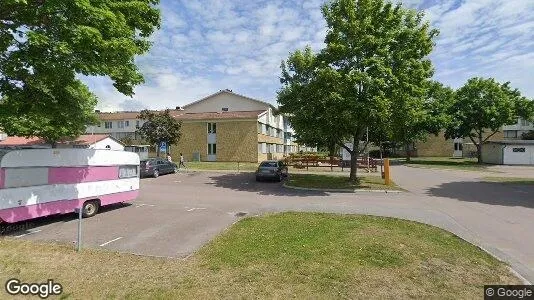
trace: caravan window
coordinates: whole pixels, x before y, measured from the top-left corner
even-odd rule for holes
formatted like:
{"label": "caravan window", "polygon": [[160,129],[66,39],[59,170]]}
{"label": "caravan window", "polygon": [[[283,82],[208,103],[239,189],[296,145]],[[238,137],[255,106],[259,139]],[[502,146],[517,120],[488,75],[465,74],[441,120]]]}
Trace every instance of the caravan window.
{"label": "caravan window", "polygon": [[136,166],[120,166],[119,169],[119,177],[120,179],[127,178],[133,178],[138,176],[138,167]]}
{"label": "caravan window", "polygon": [[513,148],[513,152],[525,152],[525,148]]}
{"label": "caravan window", "polygon": [[38,167],[26,167],[24,168],[7,168],[5,171],[5,188],[14,188],[44,185],[48,185],[48,168]]}

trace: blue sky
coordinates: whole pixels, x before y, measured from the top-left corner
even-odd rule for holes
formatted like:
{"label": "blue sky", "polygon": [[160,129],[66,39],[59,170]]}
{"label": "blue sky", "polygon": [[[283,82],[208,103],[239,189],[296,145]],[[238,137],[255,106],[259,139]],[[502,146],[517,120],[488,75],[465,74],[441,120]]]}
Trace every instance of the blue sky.
{"label": "blue sky", "polygon": [[[98,108],[105,111],[171,108],[188,103],[226,88],[238,93],[276,104],[276,92],[279,88],[280,63],[291,52],[309,45],[315,50],[322,49],[326,30],[320,9],[323,0],[283,1],[226,0],[161,0],[162,28],[152,38],[154,45],[149,53],[136,60],[147,82],[137,87],[132,99],[115,91],[110,81],[105,78],[84,78],[99,98]],[[455,88],[461,86],[468,78],[476,76],[493,77],[502,82],[509,81],[527,97],[534,98],[534,0],[408,0],[403,2],[404,6],[425,10],[427,20],[441,31],[431,58],[435,68],[435,79]]]}

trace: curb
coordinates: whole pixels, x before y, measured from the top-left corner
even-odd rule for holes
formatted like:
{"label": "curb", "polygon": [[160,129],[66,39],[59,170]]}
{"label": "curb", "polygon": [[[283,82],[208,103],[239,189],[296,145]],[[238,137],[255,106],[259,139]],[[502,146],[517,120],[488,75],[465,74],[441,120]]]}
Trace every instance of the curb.
{"label": "curb", "polygon": [[401,193],[404,191],[396,190],[373,190],[367,189],[369,190],[363,189],[331,189],[309,188],[299,187],[288,185],[284,182],[283,187],[285,188],[297,190],[312,191],[332,192],[345,193],[361,193],[359,192],[368,193]]}

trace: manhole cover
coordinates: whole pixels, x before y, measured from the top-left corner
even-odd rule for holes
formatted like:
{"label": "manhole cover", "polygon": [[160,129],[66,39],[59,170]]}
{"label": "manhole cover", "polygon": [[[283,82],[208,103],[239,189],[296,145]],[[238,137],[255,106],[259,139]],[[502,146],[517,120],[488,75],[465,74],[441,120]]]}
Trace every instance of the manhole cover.
{"label": "manhole cover", "polygon": [[248,214],[245,212],[238,212],[234,215],[237,217],[242,217]]}

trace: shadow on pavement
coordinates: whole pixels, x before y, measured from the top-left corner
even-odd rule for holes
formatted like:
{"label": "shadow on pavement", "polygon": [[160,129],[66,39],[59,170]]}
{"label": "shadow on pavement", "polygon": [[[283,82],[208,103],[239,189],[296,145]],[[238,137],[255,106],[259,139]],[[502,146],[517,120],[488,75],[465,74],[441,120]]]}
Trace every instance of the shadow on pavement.
{"label": "shadow on pavement", "polygon": [[288,196],[302,197],[313,196],[327,196],[329,193],[317,191],[296,190],[282,187],[283,182],[269,181],[256,182],[254,173],[249,173],[230,174],[212,175],[209,178],[214,182],[210,183],[206,183],[218,187],[230,189],[237,191],[255,192],[261,195]]}
{"label": "shadow on pavement", "polygon": [[[31,230],[54,223],[64,222],[64,223],[76,220],[78,219],[78,215],[74,213],[68,213],[66,214],[52,215],[19,222],[15,223],[0,223],[0,236],[15,236],[31,232]],[[127,207],[133,205],[130,203],[117,203],[108,205],[99,208],[98,214],[104,214],[118,209]]]}
{"label": "shadow on pavement", "polygon": [[476,202],[493,205],[510,206],[519,206],[529,208],[534,208],[534,186],[530,185],[520,185],[507,183],[481,182],[452,182],[442,184],[437,187],[430,188],[426,194],[433,196],[450,198],[470,202]]}

